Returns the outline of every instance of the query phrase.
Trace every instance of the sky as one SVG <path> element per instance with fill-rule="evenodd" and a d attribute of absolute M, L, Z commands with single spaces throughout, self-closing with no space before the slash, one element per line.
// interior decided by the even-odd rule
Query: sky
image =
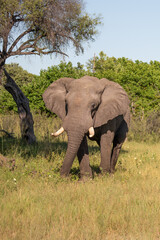
<path fill-rule="evenodd" d="M 50 57 L 49 55 L 40 57 L 38 56 L 21 56 L 9 58 L 6 63 L 17 63 L 30 73 L 39 75 L 40 71 L 48 68 L 54 65 L 58 65 L 61 61 L 65 60 L 66 62 L 71 61 L 75 67 L 79 61 L 84 66 L 89 59 L 93 58 L 94 53 L 97 57 L 102 50 L 109 57 L 113 56 L 117 58 L 124 57 L 134 60 L 140 60 L 145 62 L 149 62 L 152 60 L 160 61 L 160 0 L 84 0 L 86 12 L 93 16 L 92 14 L 101 15 L 103 25 L 98 28 L 99 33 L 94 42 L 84 45 L 85 47 L 84 53 L 76 56 L 72 48 L 68 49 L 67 53 L 69 57 L 55 56 Z"/>

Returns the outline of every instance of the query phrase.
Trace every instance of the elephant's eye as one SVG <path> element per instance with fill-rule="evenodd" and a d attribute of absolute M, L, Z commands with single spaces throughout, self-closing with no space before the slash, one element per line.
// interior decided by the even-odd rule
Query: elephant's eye
<path fill-rule="evenodd" d="M 96 108 L 96 104 L 94 103 L 92 103 L 91 106 L 92 109 L 95 109 Z"/>
<path fill-rule="evenodd" d="M 97 105 L 96 103 L 92 103 L 91 106 L 91 113 L 92 119 L 94 116 L 96 111 Z"/>

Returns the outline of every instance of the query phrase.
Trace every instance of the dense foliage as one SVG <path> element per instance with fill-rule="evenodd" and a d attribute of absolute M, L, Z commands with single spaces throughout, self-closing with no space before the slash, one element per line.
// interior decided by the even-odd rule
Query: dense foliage
<path fill-rule="evenodd" d="M 133 114 L 136 113 L 147 113 L 147 112 L 160 109 L 160 62 L 156 61 L 152 61 L 148 63 L 140 61 L 133 61 L 123 57 L 124 58 L 107 57 L 102 51 L 97 58 L 89 60 L 88 64 L 87 64 L 89 71 L 93 71 L 95 76 L 99 78 L 107 78 L 116 82 L 123 86 L 128 93 L 130 97 L 131 101 L 131 106 Z M 93 68 L 94 65 L 94 70 Z"/>
<path fill-rule="evenodd" d="M 160 108 L 160 62 L 152 61 L 149 63 L 138 61 L 132 62 L 134 61 L 124 58 L 119 58 L 117 59 L 113 57 L 109 58 L 102 51 L 99 56 L 94 59 L 89 60 L 87 64 L 87 70 L 83 69 L 85 68 L 79 62 L 75 68 L 70 61 L 69 63 L 62 62 L 57 66 L 53 66 L 46 70 L 42 70 L 39 76 L 35 76 L 28 73 L 28 78 L 26 72 L 21 70 L 23 69 L 17 67 L 17 71 L 14 65 L 14 70 L 13 74 L 18 84 L 20 83 L 19 79 L 21 78 L 21 87 L 24 93 L 30 100 L 30 105 L 31 109 L 35 112 L 47 112 L 42 99 L 42 95 L 45 89 L 54 81 L 62 77 L 66 77 L 79 78 L 85 75 L 91 75 L 95 76 L 99 78 L 107 78 L 116 82 L 123 86 L 128 93 L 130 97 L 131 103 L 131 107 L 133 115 L 137 115 L 142 117 L 148 114 L 153 111 L 157 112 Z M 2 108 L 0 110 L 1 112 L 16 111 L 16 106 L 12 103 L 12 99 L 7 92 L 1 91 L 0 95 L 0 99 Z M 29 82 L 26 84 L 27 80 Z"/>

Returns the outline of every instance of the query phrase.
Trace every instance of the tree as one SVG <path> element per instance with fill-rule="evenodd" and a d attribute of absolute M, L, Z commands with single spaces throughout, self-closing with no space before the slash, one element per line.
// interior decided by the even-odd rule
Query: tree
<path fill-rule="evenodd" d="M 84 41 L 94 40 L 94 37 L 97 32 L 96 27 L 100 22 L 99 17 L 92 18 L 87 15 L 89 14 L 83 14 L 83 5 L 81 0 L 0 0 L 0 42 L 1 46 L 0 57 L 0 66 L 3 66 L 7 58 L 16 55 L 31 55 L 36 54 L 36 55 L 56 53 L 66 55 L 66 48 L 72 43 L 77 53 L 84 50 L 83 45 Z"/>
<path fill-rule="evenodd" d="M 66 55 L 66 50 L 70 45 L 74 47 L 77 54 L 84 51 L 83 43 L 87 41 L 94 40 L 94 37 L 97 32 L 96 28 L 100 23 L 100 18 L 98 17 L 91 18 L 88 14 L 84 12 L 83 2 L 80 0 L 0 0 L 0 82 L 1 84 L 2 72 L 6 59 L 12 56 L 29 55 L 36 55 L 51 54 L 53 53 Z M 5 70 L 6 80 L 3 84 L 6 90 L 9 90 L 15 100 L 14 96 L 21 97 L 17 93 L 16 85 L 12 86 L 13 81 L 10 78 Z M 17 99 L 17 104 L 21 103 L 21 107 L 26 114 L 22 115 L 28 118 L 28 114 L 22 101 Z M 27 123 L 30 124 L 31 120 Z"/>

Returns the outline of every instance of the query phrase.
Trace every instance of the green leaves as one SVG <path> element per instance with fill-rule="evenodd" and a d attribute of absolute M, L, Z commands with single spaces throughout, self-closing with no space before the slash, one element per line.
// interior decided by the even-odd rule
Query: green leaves
<path fill-rule="evenodd" d="M 109 57 L 102 52 L 94 59 L 89 59 L 87 66 L 89 71 L 92 71 L 93 61 L 95 61 L 95 71 L 94 75 L 99 78 L 103 78 L 104 77 L 119 83 L 121 85 L 122 85 L 129 95 L 132 103 L 131 105 L 133 113 L 138 114 L 142 112 L 146 114 L 151 111 L 160 109 L 160 63 L 156 61 L 148 63 L 144 62 L 138 60 L 134 62 L 126 58 L 119 58 L 117 59 L 113 57 Z"/>
<path fill-rule="evenodd" d="M 126 58 L 119 58 L 117 59 L 113 57 L 111 58 L 107 57 L 102 51 L 99 56 L 100 57 L 95 57 L 95 70 L 94 75 L 92 71 L 93 59 L 89 60 L 87 65 L 88 67 L 88 71 L 84 70 L 84 66 L 77 62 L 77 67 L 73 67 L 71 62 L 68 63 L 62 62 L 59 65 L 48 68 L 48 70 L 41 70 L 40 76 L 35 76 L 26 72 L 22 68 L 15 64 L 6 66 L 9 73 L 15 80 L 18 85 L 29 99 L 31 109 L 37 112 L 48 112 L 45 107 L 42 99 L 42 95 L 45 89 L 54 81 L 62 77 L 80 78 L 85 75 L 93 75 L 99 78 L 107 78 L 113 81 L 117 82 L 122 85 L 129 95 L 131 102 L 131 106 L 132 112 L 135 116 L 138 115 L 145 114 L 146 115 L 153 111 L 156 111 L 160 109 L 160 63 L 156 61 L 154 62 L 146 63 L 139 61 L 134 62 Z M 0 93 L 0 99 L 2 108 L 0 110 L 1 112 L 12 111 L 10 110 L 16 111 L 16 105 L 12 103 L 12 99 L 8 94 L 1 90 Z"/>

